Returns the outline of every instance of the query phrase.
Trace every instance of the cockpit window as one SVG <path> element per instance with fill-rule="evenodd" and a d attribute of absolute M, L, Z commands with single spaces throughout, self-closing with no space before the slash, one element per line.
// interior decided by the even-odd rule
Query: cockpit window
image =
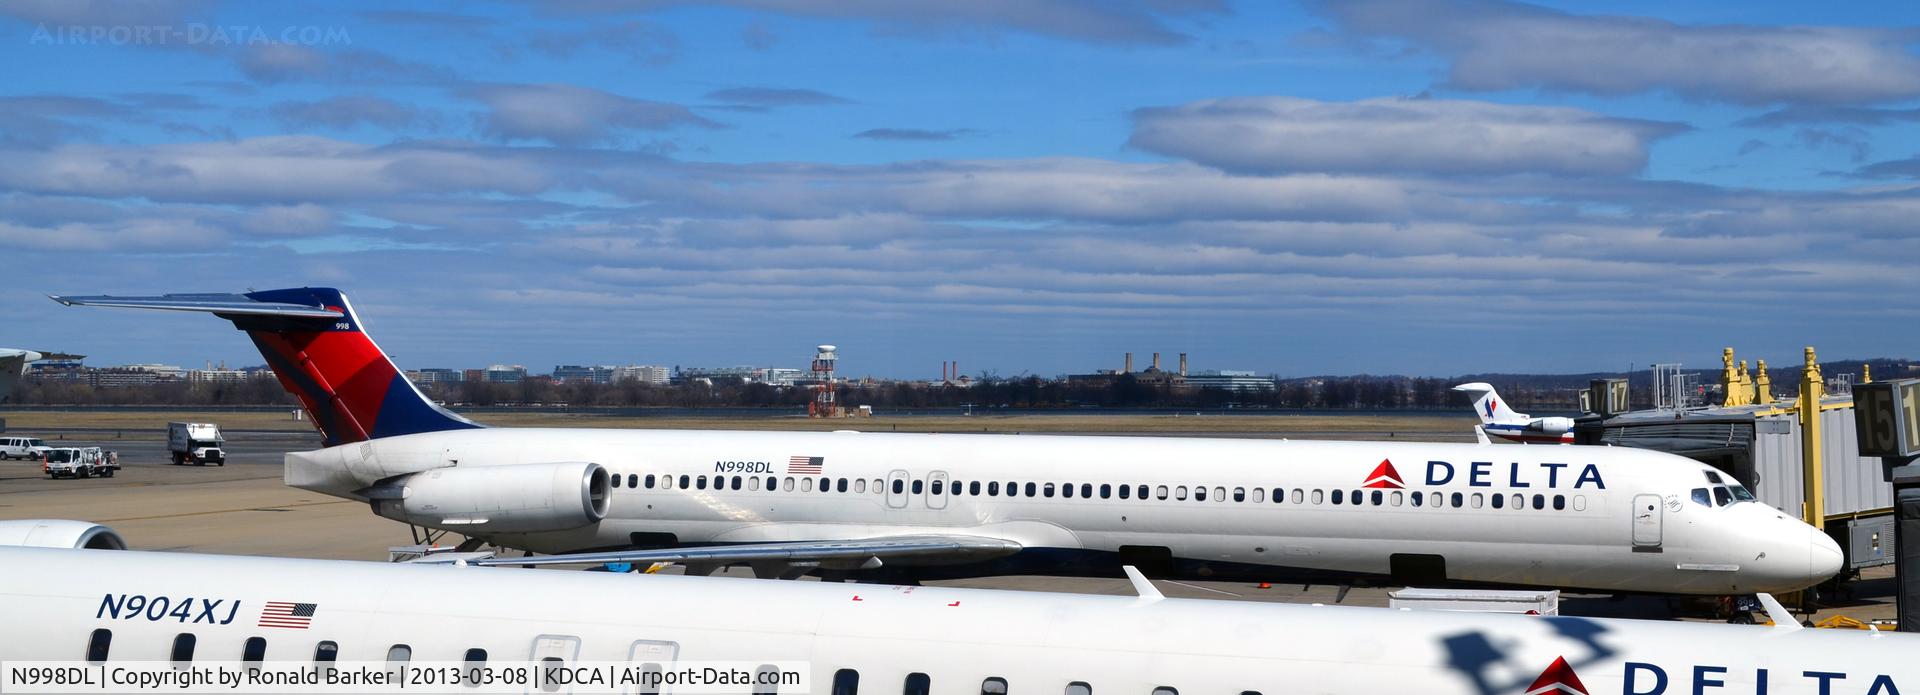
<path fill-rule="evenodd" d="M 1695 502 L 1704 506 L 1713 506 L 1707 488 L 1696 488 L 1691 490 L 1691 499 Z"/>
<path fill-rule="evenodd" d="M 1742 485 L 1735 484 L 1731 486 L 1732 493 L 1736 501 L 1746 502 L 1749 501 L 1755 501 L 1755 496 Z"/>
<path fill-rule="evenodd" d="M 1727 486 L 1715 486 L 1712 490 L 1716 506 L 1726 506 L 1732 503 L 1732 494 Z"/>
<path fill-rule="evenodd" d="M 1703 472 L 1709 483 L 1720 484 L 1724 482 L 1718 472 L 1708 470 Z"/>

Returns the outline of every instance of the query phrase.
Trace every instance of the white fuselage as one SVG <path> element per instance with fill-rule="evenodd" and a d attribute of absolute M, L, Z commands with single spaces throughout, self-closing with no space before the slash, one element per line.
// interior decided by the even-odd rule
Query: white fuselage
<path fill-rule="evenodd" d="M 910 534 L 959 534 L 1016 540 L 1034 567 L 1003 561 L 944 570 L 960 574 L 1111 572 L 1116 560 L 1144 565 L 1163 547 L 1176 574 L 1282 580 L 1404 575 L 1439 557 L 1445 580 L 1632 591 L 1721 594 L 1802 589 L 1839 570 L 1840 550 L 1826 535 L 1762 503 L 1703 506 L 1690 503 L 1688 490 L 1705 486 L 1710 469 L 1689 459 L 1645 450 L 1596 447 L 1496 447 L 1472 444 L 1331 442 L 1131 437 L 538 429 L 484 429 L 410 435 L 287 455 L 287 483 L 345 497 L 379 480 L 439 468 L 589 461 L 619 477 L 604 520 L 576 528 L 542 533 L 476 534 L 500 545 L 548 553 L 623 547 L 667 538 L 685 544 L 851 539 Z M 1104 563 L 1100 568 L 1075 569 L 1090 558 Z M 461 529 L 421 518 L 420 526 Z"/>
<path fill-rule="evenodd" d="M 670 576 L 36 548 L 0 548 L 0 661 L 87 661 L 89 646 L 102 646 L 106 663 L 170 660 L 179 635 L 192 635 L 191 664 L 240 661 L 249 638 L 263 639 L 259 658 L 274 665 L 311 664 L 322 642 L 336 647 L 338 661 L 384 662 L 402 644 L 410 662 L 455 662 L 482 648 L 491 661 L 744 662 L 807 662 L 811 669 L 810 693 L 836 693 L 836 674 L 857 673 L 859 692 L 890 693 L 919 673 L 931 694 L 979 693 L 988 679 L 1003 679 L 1013 692 L 1058 693 L 1077 681 L 1096 693 L 1310 693 L 1488 695 L 1492 693 L 1862 695 L 1920 691 L 1919 641 L 1906 634 L 1468 613 L 806 582 L 766 582 Z M 267 602 L 305 605 L 306 620 L 292 627 L 264 612 Z"/>

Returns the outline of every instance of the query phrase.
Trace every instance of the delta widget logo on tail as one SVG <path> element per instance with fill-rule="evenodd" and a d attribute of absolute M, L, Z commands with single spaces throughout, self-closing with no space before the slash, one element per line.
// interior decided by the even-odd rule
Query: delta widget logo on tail
<path fill-rule="evenodd" d="M 1588 695 L 1586 688 L 1570 665 L 1563 656 L 1558 658 L 1524 691 L 1525 695 L 1552 695 L 1556 694 L 1575 695 Z"/>
<path fill-rule="evenodd" d="M 1404 481 L 1389 459 L 1383 459 L 1368 477 L 1363 487 L 1370 489 L 1405 489 Z"/>

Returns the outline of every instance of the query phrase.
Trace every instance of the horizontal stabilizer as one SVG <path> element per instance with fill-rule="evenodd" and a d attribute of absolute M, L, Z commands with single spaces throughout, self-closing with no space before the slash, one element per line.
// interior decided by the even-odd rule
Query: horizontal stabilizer
<path fill-rule="evenodd" d="M 322 306 L 295 303 L 263 301 L 239 294 L 170 294 L 158 296 L 49 296 L 55 301 L 67 306 L 89 306 L 179 311 L 206 312 L 221 315 L 248 316 L 277 316 L 298 318 L 337 319 L 345 316 L 343 311 Z"/>
<path fill-rule="evenodd" d="M 498 558 L 470 561 L 472 565 L 504 565 L 508 566 L 664 562 L 725 564 L 765 561 L 813 562 L 817 561 L 912 558 L 939 561 L 964 561 L 988 559 L 1010 555 L 1022 549 L 1020 544 L 1008 540 L 974 536 L 921 535 L 848 540 L 783 542 L 632 550 L 511 558 Z M 450 562 L 435 554 L 417 560 L 422 563 Z"/>

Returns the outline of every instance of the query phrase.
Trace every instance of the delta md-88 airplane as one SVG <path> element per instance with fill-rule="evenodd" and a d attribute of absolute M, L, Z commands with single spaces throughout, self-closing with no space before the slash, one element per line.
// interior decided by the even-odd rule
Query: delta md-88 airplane
<path fill-rule="evenodd" d="M 899 580 L 1022 573 L 1115 576 L 1126 563 L 1162 576 L 1312 582 L 1477 583 L 1665 593 L 1725 594 L 1802 589 L 1830 577 L 1842 566 L 1841 550 L 1826 534 L 1759 502 L 1730 477 L 1690 459 L 1638 449 L 1122 437 L 486 428 L 436 406 L 414 387 L 365 333 L 346 296 L 334 289 L 303 288 L 230 295 L 54 297 L 64 304 L 208 312 L 232 321 L 252 338 L 282 382 L 310 411 L 327 447 L 285 456 L 287 484 L 365 503 L 381 516 L 487 543 L 556 556 L 475 561 L 517 565 L 568 562 L 681 562 L 694 574 L 743 563 L 762 576 L 791 577 L 810 572 Z"/>
<path fill-rule="evenodd" d="M 821 693 L 1148 695 L 1268 693 L 1487 695 L 1895 695 L 1920 691 L 1919 640 L 1909 634 L 1801 628 L 1778 602 L 1761 597 L 1776 625 L 1767 627 L 1164 598 L 1150 582 L 1131 570 L 1135 597 L 807 582 L 752 582 L 669 576 L 244 557 L 83 549 L 121 545 L 108 531 L 82 522 L 0 522 L 0 544 L 29 543 L 43 547 L 0 547 L 0 657 L 17 692 L 35 663 L 105 672 L 145 661 L 148 674 L 185 674 L 222 662 L 235 672 L 332 674 L 371 683 L 372 674 L 393 672 L 415 683 L 362 688 L 366 692 L 461 692 L 472 688 L 418 683 L 420 675 L 444 676 L 436 663 L 474 674 L 484 668 L 537 662 L 542 673 L 591 668 L 641 676 L 730 663 L 735 674 L 775 673 L 775 664 L 791 664 L 791 681 L 699 690 L 622 685 L 620 674 L 580 683 L 572 692 L 688 692 Z M 238 692 L 324 692 L 319 687 L 255 687 Z M 511 692 L 565 691 L 565 687 L 519 687 Z"/>

